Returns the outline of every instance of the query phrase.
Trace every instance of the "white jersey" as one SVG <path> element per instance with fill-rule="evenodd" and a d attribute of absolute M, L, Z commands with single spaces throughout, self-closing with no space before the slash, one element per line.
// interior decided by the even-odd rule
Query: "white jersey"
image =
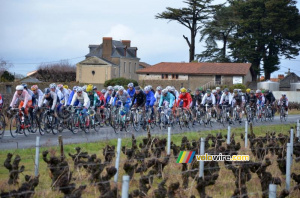
<path fill-rule="evenodd" d="M 220 104 L 226 103 L 231 104 L 232 102 L 232 96 L 230 92 L 228 92 L 228 94 L 223 93 L 220 100 Z"/>
<path fill-rule="evenodd" d="M 162 95 L 163 94 L 159 94 L 157 90 L 155 94 L 154 95 L 154 96 L 156 100 L 156 101 L 160 101 L 160 99 Z"/>
<path fill-rule="evenodd" d="M 90 104 L 90 100 L 87 93 L 83 91 L 82 92 L 81 96 L 78 96 L 77 93 L 77 91 L 74 95 L 72 99 L 71 106 L 75 105 L 74 104 L 77 100 L 79 101 L 79 105 L 81 105 L 87 108 L 89 108 Z"/>
<path fill-rule="evenodd" d="M 202 105 L 209 104 L 215 105 L 216 104 L 216 100 L 214 95 L 212 94 L 211 93 L 209 97 L 207 94 L 208 93 L 206 93 L 203 98 L 201 103 Z"/>
<path fill-rule="evenodd" d="M 67 106 L 68 98 L 69 100 L 69 95 L 70 95 L 68 90 L 64 88 L 63 89 L 61 92 L 61 94 L 60 103 L 64 105 L 65 106 Z"/>

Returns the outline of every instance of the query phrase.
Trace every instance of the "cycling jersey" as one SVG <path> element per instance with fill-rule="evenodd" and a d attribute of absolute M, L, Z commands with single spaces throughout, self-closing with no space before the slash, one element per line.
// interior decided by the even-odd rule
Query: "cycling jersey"
<path fill-rule="evenodd" d="M 32 101 L 32 96 L 25 90 L 24 89 L 21 95 L 18 95 L 18 92 L 16 91 L 13 97 L 12 101 L 10 105 L 12 107 L 14 106 L 18 98 L 19 101 L 23 101 L 23 103 L 22 107 L 26 108 L 24 107 L 26 107 L 28 102 L 31 101 Z"/>
<path fill-rule="evenodd" d="M 117 100 L 120 101 L 125 105 L 125 104 L 129 104 L 131 102 L 129 94 L 128 95 L 127 91 L 124 90 L 122 95 L 118 92 L 115 96 L 114 98 L 113 105 L 117 105 L 115 104 Z"/>
<path fill-rule="evenodd" d="M 70 94 L 69 96 L 67 105 L 70 105 L 74 96 L 75 93 L 77 93 L 73 90 Z M 77 106 L 79 102 L 80 101 L 76 101 L 74 104 L 74 106 Z"/>
<path fill-rule="evenodd" d="M 233 95 L 232 100 L 232 107 L 234 107 L 236 105 L 242 106 L 243 102 L 245 101 L 241 95 L 237 94 L 238 95 Z"/>
<path fill-rule="evenodd" d="M 192 101 L 191 95 L 188 93 L 183 94 L 185 95 L 181 94 L 179 95 L 177 104 L 179 107 L 179 105 L 182 99 L 183 103 L 183 107 L 188 108 L 189 108 Z"/>
<path fill-rule="evenodd" d="M 174 104 L 175 100 L 175 96 L 172 94 L 168 92 L 167 92 L 166 96 L 162 95 L 160 99 L 159 106 L 162 106 L 163 102 L 168 102 L 169 104 L 169 108 L 172 108 Z"/>
<path fill-rule="evenodd" d="M 36 91 L 36 94 L 33 93 L 32 98 L 32 105 L 34 106 L 39 104 L 39 101 L 43 100 L 43 95 L 44 95 L 42 91 L 39 89 Z"/>
<path fill-rule="evenodd" d="M 224 92 L 221 97 L 220 102 L 220 104 L 223 104 L 228 105 L 232 103 L 232 98 L 231 93 L 227 92 L 229 93 L 227 94 Z"/>
<path fill-rule="evenodd" d="M 192 102 L 192 107 L 195 107 L 197 104 L 200 105 L 202 101 L 202 96 L 200 92 L 199 94 L 195 94 Z"/>
<path fill-rule="evenodd" d="M 209 97 L 207 93 L 206 93 L 203 98 L 201 104 L 203 105 L 207 104 L 211 105 L 215 105 L 216 103 L 215 96 L 212 94 L 211 93 Z"/>
<path fill-rule="evenodd" d="M 141 90 L 140 91 L 137 95 L 137 93 L 135 93 L 132 100 L 132 104 L 137 104 L 135 105 L 139 106 L 143 107 L 145 105 L 146 101 L 146 97 L 145 93 Z"/>
<path fill-rule="evenodd" d="M 81 96 L 78 96 L 78 93 L 76 92 L 73 97 L 72 101 L 70 105 L 73 106 L 77 100 L 78 102 L 79 100 L 79 104 L 76 106 L 82 106 L 86 108 L 89 108 L 90 104 L 90 100 L 87 93 L 83 91 L 82 92 Z"/>
<path fill-rule="evenodd" d="M 263 106 L 265 103 L 265 98 L 263 94 L 257 94 L 256 98 L 257 96 L 257 105 Z"/>
<path fill-rule="evenodd" d="M 59 104 L 59 99 L 56 93 L 52 91 L 50 91 L 50 95 L 51 96 L 47 97 L 44 95 L 42 99 L 42 100 L 39 101 L 38 107 L 40 107 L 44 104 L 43 103 L 49 106 L 51 106 L 51 109 L 54 110 L 55 110 L 56 105 Z"/>
<path fill-rule="evenodd" d="M 163 94 L 159 94 L 157 90 L 154 96 L 156 100 L 156 102 L 159 102 L 162 95 Z"/>
<path fill-rule="evenodd" d="M 278 102 L 279 107 L 281 105 L 282 105 L 286 107 L 288 107 L 288 99 L 286 96 L 281 98 L 280 99 Z"/>
<path fill-rule="evenodd" d="M 273 103 L 275 100 L 275 98 L 272 92 L 269 92 L 268 95 L 267 93 L 265 97 L 266 103 L 270 104 L 274 104 Z"/>
<path fill-rule="evenodd" d="M 111 94 L 109 94 L 109 91 L 107 91 L 104 96 L 105 102 L 106 104 L 110 104 L 111 96 Z"/>
<path fill-rule="evenodd" d="M 92 92 L 88 94 L 88 96 L 90 100 L 90 104 L 91 106 L 95 106 L 100 103 L 99 97 L 97 93 L 96 92 Z"/>
<path fill-rule="evenodd" d="M 135 88 L 131 88 L 133 89 L 131 91 L 128 87 L 127 93 L 129 94 L 130 98 L 134 98 L 133 97 L 135 93 Z"/>
<path fill-rule="evenodd" d="M 68 102 L 69 96 L 70 95 L 68 90 L 64 88 L 62 89 L 64 90 L 59 90 L 61 94 L 60 102 L 62 105 L 67 106 Z"/>
<path fill-rule="evenodd" d="M 155 103 L 156 99 L 154 96 L 154 93 L 151 91 L 149 91 L 146 95 L 146 106 L 148 106 L 153 107 L 154 103 Z"/>

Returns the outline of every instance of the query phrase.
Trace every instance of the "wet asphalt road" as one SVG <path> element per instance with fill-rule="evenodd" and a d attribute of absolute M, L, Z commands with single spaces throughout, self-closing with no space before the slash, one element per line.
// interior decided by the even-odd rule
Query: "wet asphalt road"
<path fill-rule="evenodd" d="M 111 139 L 131 137 L 132 132 L 136 136 L 146 135 L 148 132 L 141 130 L 137 132 L 131 127 L 129 132 L 121 132 L 117 135 L 111 127 L 106 127 L 101 128 L 99 132 L 95 132 L 92 130 L 87 134 L 83 132 L 79 132 L 78 134 L 73 134 L 69 131 L 65 130 L 64 132 L 54 135 L 51 133 L 40 137 L 40 143 L 42 147 L 49 146 L 54 146 L 58 145 L 58 135 L 62 135 L 64 144 L 80 143 L 95 142 L 102 140 L 107 140 Z M 0 141 L 0 150 L 11 149 L 17 149 L 30 148 L 35 147 L 36 137 L 39 133 L 31 134 L 26 138 L 23 134 L 19 134 L 16 138 L 12 138 L 9 130 L 6 130 L 4 136 Z M 185 128 L 181 130 L 178 125 L 172 129 L 172 133 L 181 133 L 191 131 L 198 131 L 205 134 L 205 131 L 207 131 L 227 128 L 220 124 L 214 122 L 212 128 L 201 125 L 197 125 L 190 128 L 192 129 Z M 254 123 L 254 126 L 284 124 L 289 124 L 296 123 L 299 118 L 300 120 L 300 115 L 289 115 L 287 122 L 281 122 L 278 116 L 276 116 L 273 122 L 262 122 Z M 151 135 L 160 134 L 167 134 L 167 129 L 161 130 L 157 127 L 151 130 Z M 232 128 L 241 127 L 245 127 L 244 121 L 241 125 L 238 124 L 232 125 Z"/>

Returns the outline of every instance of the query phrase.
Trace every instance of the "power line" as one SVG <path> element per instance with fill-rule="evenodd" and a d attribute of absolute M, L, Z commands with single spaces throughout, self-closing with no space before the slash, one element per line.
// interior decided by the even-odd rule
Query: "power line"
<path fill-rule="evenodd" d="M 33 63 L 13 63 L 9 62 L 12 64 L 17 64 L 15 65 L 20 64 L 34 64 L 49 63 L 54 63 L 58 62 L 71 60 L 86 57 L 84 56 L 79 56 L 81 57 L 77 57 L 66 59 L 62 59 L 58 61 L 49 61 L 45 62 Z"/>

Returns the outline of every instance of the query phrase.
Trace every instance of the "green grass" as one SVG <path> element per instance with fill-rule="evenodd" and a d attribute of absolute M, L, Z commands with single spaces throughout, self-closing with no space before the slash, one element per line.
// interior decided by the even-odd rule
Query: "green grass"
<path fill-rule="evenodd" d="M 8 179 L 8 170 L 4 168 L 3 164 L 6 157 L 7 153 L 12 153 L 15 155 L 20 155 L 22 159 L 19 165 L 25 165 L 25 172 L 20 175 L 20 184 L 24 181 L 24 174 L 34 175 L 34 168 L 35 148 L 30 148 L 28 149 L 5 150 L 0 152 L 0 189 L 3 190 L 13 189 L 17 187 L 9 187 L 6 183 Z M 59 147 L 41 147 L 40 152 L 40 183 L 36 189 L 35 197 L 64 197 L 61 193 L 53 191 L 50 189 L 51 181 L 49 175 L 49 171 L 45 162 L 43 162 L 41 153 L 45 150 L 48 150 L 53 153 L 59 154 Z M 234 182 L 234 178 L 232 172 L 223 167 L 220 162 L 221 169 L 219 173 L 220 175 L 215 185 L 207 187 L 206 191 L 209 196 L 216 197 L 230 197 L 235 189 Z M 81 147 L 83 152 L 85 151 L 91 154 L 95 154 L 103 160 L 102 150 L 107 144 L 117 146 L 117 139 L 113 139 L 111 140 L 101 141 L 93 143 L 85 143 L 64 145 L 64 150 L 66 157 L 70 151 L 70 153 L 75 153 L 74 147 Z M 189 132 L 172 135 L 172 140 L 175 144 L 180 145 L 182 137 L 186 136 L 190 140 L 198 140 L 202 137 L 205 137 L 209 134 L 215 134 L 220 132 L 224 135 L 227 134 L 227 129 L 220 130 Z M 172 182 L 179 181 L 181 184 L 181 164 L 176 164 L 176 160 L 172 154 L 169 164 L 164 171 L 164 176 L 169 178 L 167 185 Z M 285 124 L 280 125 L 264 126 L 255 126 L 253 129 L 256 136 L 264 136 L 266 132 L 272 132 L 288 134 L 291 127 L 295 127 L 295 125 Z M 258 194 L 249 194 L 249 197 L 261 197 L 259 180 L 255 174 L 252 174 L 253 178 L 247 183 L 248 192 L 258 192 Z M 242 147 L 240 154 L 244 153 L 250 155 L 250 159 L 256 161 L 249 150 L 244 149 L 244 144 L 239 135 L 244 132 L 244 128 L 232 128 L 232 133 L 236 134 L 235 140 L 241 143 Z M 275 162 L 268 169 L 273 175 L 282 178 L 282 186 L 278 188 L 277 193 L 285 187 L 285 177 L 280 172 Z M 83 170 L 81 171 L 73 170 L 77 185 L 82 184 L 88 184 L 87 178 L 88 176 Z M 190 189 L 177 191 L 182 197 L 193 195 L 199 196 L 194 187 L 197 182 L 190 180 Z M 96 187 L 88 185 L 88 187 L 84 192 L 83 197 L 99 197 L 100 193 Z M 123 169 L 123 165 L 127 157 L 122 153 L 121 156 L 119 179 L 121 181 L 122 177 L 125 173 Z M 138 188 L 138 181 L 139 175 L 135 174 L 134 178 L 130 183 L 130 191 Z M 153 190 L 157 188 L 157 184 L 162 180 L 155 178 L 153 186 L 147 195 L 151 197 Z M 131 147 L 131 138 L 124 138 L 122 141 L 122 146 Z M 292 172 L 300 173 L 300 164 L 294 163 Z M 73 169 L 73 163 L 69 156 L 67 158 L 72 171 Z M 167 138 L 167 135 L 154 135 L 151 137 Z M 144 137 L 137 137 L 137 145 L 141 142 Z M 277 161 L 275 157 L 269 156 L 273 161 Z M 121 182 L 118 183 L 119 190 L 121 190 Z M 297 197 L 296 191 L 291 197 Z M 295 186 L 294 181 L 290 186 Z M 114 167 L 114 161 L 112 165 Z"/>

